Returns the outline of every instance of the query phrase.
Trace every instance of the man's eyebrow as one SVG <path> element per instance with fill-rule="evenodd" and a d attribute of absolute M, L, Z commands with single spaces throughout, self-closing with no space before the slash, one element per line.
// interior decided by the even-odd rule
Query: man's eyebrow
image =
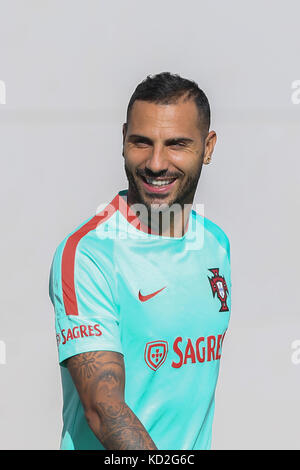
<path fill-rule="evenodd" d="M 173 137 L 175 138 L 170 138 L 165 141 L 166 146 L 167 145 L 173 145 L 179 143 L 179 142 L 188 144 L 194 142 L 194 140 L 190 138 L 184 137 Z M 132 134 L 128 137 L 127 141 L 138 141 L 147 143 L 151 144 L 153 143 L 152 139 L 149 138 L 145 136 L 137 134 Z"/>
<path fill-rule="evenodd" d="M 148 137 L 136 134 L 132 134 L 128 136 L 127 140 L 130 141 L 142 141 L 146 143 L 152 143 L 152 140 L 149 138 Z"/>
<path fill-rule="evenodd" d="M 188 144 L 194 142 L 194 140 L 190 138 L 184 137 L 177 137 L 175 138 L 171 138 L 166 140 L 165 142 L 167 145 L 171 145 L 175 144 L 179 142 Z"/>

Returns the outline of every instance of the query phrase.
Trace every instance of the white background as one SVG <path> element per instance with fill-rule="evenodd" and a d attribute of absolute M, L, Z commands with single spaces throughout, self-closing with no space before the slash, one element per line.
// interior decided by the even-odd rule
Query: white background
<path fill-rule="evenodd" d="M 0 79 L 6 83 L 6 104 L 0 104 L 1 194 L 1 294 L 0 340 L 6 344 L 6 364 L 0 365 L 0 448 L 5 449 L 57 449 L 60 441 L 62 398 L 54 328 L 54 312 L 48 296 L 49 268 L 55 248 L 65 235 L 93 214 L 99 204 L 110 201 L 118 191 L 127 187 L 121 152 L 122 128 L 129 99 L 138 83 L 150 74 L 168 71 L 196 81 L 208 96 L 212 110 L 212 127 L 217 133 L 218 139 L 211 165 L 203 167 L 195 202 L 205 204 L 205 215 L 223 228 L 230 238 L 232 262 L 232 317 L 224 343 L 216 398 L 216 408 L 213 432 L 213 449 L 299 449 L 299 405 L 300 365 L 291 363 L 292 341 L 300 339 L 299 316 L 299 182 L 300 106 L 292 102 L 292 82 L 300 79 L 299 50 L 299 28 L 300 6 L 298 1 L 253 0 L 249 1 L 133 0 L 107 2 L 92 0 L 0 0 Z"/>

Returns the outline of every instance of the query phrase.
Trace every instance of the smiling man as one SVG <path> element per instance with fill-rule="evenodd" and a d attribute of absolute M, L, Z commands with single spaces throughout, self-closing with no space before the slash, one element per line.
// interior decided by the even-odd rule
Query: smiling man
<path fill-rule="evenodd" d="M 63 418 L 64 422 L 61 443 L 61 449 L 144 449 L 149 450 L 162 449 L 193 450 L 210 448 L 214 410 L 214 399 L 223 341 L 229 320 L 231 299 L 230 254 L 228 237 L 218 226 L 191 208 L 203 164 L 209 164 L 216 140 L 216 133 L 210 129 L 210 107 L 205 95 L 195 82 L 166 72 L 146 78 L 138 85 L 128 104 L 126 122 L 123 126 L 123 154 L 129 189 L 120 191 L 102 210 L 82 224 L 62 241 L 55 252 L 50 275 L 50 296 L 55 309 L 55 322 L 64 398 Z"/>

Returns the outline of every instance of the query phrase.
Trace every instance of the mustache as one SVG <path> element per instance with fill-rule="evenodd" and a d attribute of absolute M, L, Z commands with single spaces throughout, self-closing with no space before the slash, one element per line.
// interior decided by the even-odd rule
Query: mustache
<path fill-rule="evenodd" d="M 135 172 L 137 176 L 146 177 L 153 177 L 151 178 L 159 177 L 168 179 L 171 178 L 178 178 L 180 175 L 177 174 L 165 173 L 165 171 L 161 171 L 157 173 L 155 173 L 149 170 L 140 170 L 136 169 L 136 172 Z"/>

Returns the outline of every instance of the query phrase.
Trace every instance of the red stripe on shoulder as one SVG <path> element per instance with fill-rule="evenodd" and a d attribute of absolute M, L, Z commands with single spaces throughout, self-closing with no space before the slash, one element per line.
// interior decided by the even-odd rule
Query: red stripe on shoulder
<path fill-rule="evenodd" d="M 97 228 L 98 225 L 103 223 L 111 217 L 116 210 L 115 204 L 115 200 L 118 196 L 115 197 L 113 201 L 104 208 L 101 212 L 97 214 L 69 237 L 64 248 L 62 256 L 62 263 L 61 267 L 62 271 L 62 281 L 63 299 L 66 315 L 78 315 L 78 308 L 75 289 L 74 273 L 75 267 L 75 259 L 76 249 L 79 242 L 87 233 Z"/>

